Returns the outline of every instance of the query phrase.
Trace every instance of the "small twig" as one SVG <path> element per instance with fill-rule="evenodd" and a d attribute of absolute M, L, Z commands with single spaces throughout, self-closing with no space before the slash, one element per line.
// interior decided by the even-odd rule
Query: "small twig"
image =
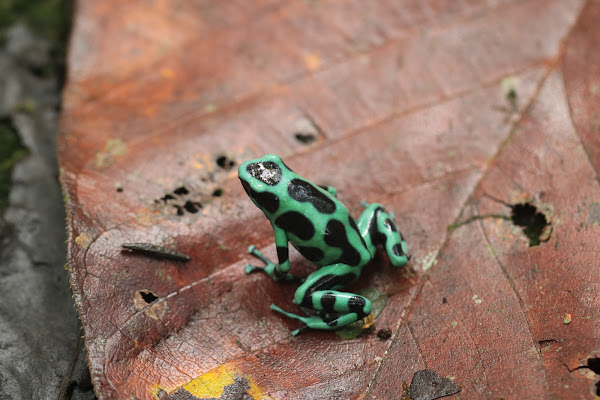
<path fill-rule="evenodd" d="M 510 220 L 512 219 L 508 216 L 503 214 L 488 214 L 484 215 L 478 215 L 472 216 L 463 221 L 459 222 L 456 222 L 452 224 L 447 227 L 447 231 L 452 231 L 462 226 L 477 220 L 493 218 L 506 220 Z"/>
<path fill-rule="evenodd" d="M 155 245 L 148 243 L 123 243 L 121 246 L 125 249 L 131 250 L 137 252 L 153 257 L 158 258 L 162 258 L 185 262 L 191 260 L 191 257 L 183 253 L 179 252 L 163 247 Z"/>
<path fill-rule="evenodd" d="M 83 342 L 81 334 L 79 333 L 75 349 L 72 355 L 67 371 L 62 379 L 57 397 L 57 400 L 66 400 L 71 398 L 71 394 L 72 388 L 75 382 L 71 380 L 75 365 L 77 361 L 79 355 L 81 351 Z"/>

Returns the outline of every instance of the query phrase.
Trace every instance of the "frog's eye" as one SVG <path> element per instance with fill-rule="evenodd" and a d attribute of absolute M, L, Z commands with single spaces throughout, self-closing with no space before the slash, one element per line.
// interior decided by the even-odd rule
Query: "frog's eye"
<path fill-rule="evenodd" d="M 253 177 L 271 186 L 273 186 L 280 182 L 282 175 L 282 171 L 280 167 L 275 163 L 270 161 L 263 161 L 265 162 L 252 163 L 247 166 L 247 172 Z"/>

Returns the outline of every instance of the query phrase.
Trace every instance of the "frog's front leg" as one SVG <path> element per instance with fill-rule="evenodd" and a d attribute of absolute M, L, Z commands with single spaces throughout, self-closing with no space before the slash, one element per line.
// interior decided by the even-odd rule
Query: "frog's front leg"
<path fill-rule="evenodd" d="M 254 266 L 249 264 L 245 266 L 245 271 L 247 275 L 257 271 L 266 273 L 269 276 L 276 281 L 297 281 L 302 279 L 289 273 L 291 266 L 289 260 L 289 246 L 286 232 L 277 226 L 273 225 L 278 258 L 278 263 L 276 264 L 272 262 L 256 249 L 255 245 L 251 245 L 248 249 L 248 253 L 258 258 L 265 263 L 265 267 Z"/>
<path fill-rule="evenodd" d="M 335 197 L 337 197 L 337 191 L 334 187 L 330 186 L 323 185 L 319 185 L 319 187 L 325 190 Z"/>
<path fill-rule="evenodd" d="M 357 223 L 360 233 L 364 240 L 367 248 L 372 255 L 374 255 L 378 244 L 383 246 L 393 266 L 398 267 L 402 267 L 406 265 L 410 257 L 407 252 L 407 246 L 405 241 L 395 223 L 393 213 L 387 211 L 378 203 L 369 204 L 363 201 L 362 205 L 366 208 L 358 219 Z"/>
<path fill-rule="evenodd" d="M 351 293 L 337 290 L 342 288 L 353 282 L 360 275 L 360 267 L 353 267 L 343 264 L 336 264 L 329 266 L 323 267 L 309 276 L 304 284 L 299 287 L 295 294 L 294 303 L 302 307 L 317 311 L 320 315 L 308 316 L 301 316 L 283 310 L 273 304 L 270 308 L 292 318 L 302 321 L 305 326 L 292 332 L 293 337 L 307 328 L 323 330 L 336 330 L 371 315 L 371 302 L 365 297 Z M 322 317 L 326 315 L 336 315 L 332 318 Z"/>

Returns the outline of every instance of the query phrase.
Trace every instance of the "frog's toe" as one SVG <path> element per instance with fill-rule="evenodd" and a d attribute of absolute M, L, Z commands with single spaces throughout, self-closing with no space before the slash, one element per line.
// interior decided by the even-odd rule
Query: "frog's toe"
<path fill-rule="evenodd" d="M 363 199 L 361 202 L 361 206 L 365 208 L 366 208 L 370 205 L 369 204 L 367 201 Z"/>
<path fill-rule="evenodd" d="M 292 313 L 286 311 L 282 309 L 274 304 L 271 304 L 270 308 L 273 310 L 285 315 L 286 316 L 290 318 L 296 319 L 306 323 L 306 318 Z"/>
<path fill-rule="evenodd" d="M 309 329 L 311 329 L 306 325 L 302 327 L 291 332 L 292 337 L 293 336 L 297 336 L 298 334 L 303 332 Z"/>
<path fill-rule="evenodd" d="M 264 263 L 268 265 L 273 263 L 266 257 L 253 245 L 250 245 L 248 249 L 248 253 L 264 262 Z"/>
<path fill-rule="evenodd" d="M 256 266 L 248 264 L 245 267 L 245 273 L 247 274 L 251 274 L 255 272 L 265 272 L 263 267 Z"/>

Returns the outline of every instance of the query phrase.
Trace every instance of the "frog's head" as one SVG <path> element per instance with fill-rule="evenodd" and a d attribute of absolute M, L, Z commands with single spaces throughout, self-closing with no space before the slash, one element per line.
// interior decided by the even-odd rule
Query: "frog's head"
<path fill-rule="evenodd" d="M 255 204 L 266 212 L 272 213 L 276 211 L 279 207 L 278 185 L 282 179 L 289 171 L 279 156 L 272 154 L 268 154 L 261 158 L 248 161 L 240 165 L 238 172 L 239 178 L 246 192 Z"/>

